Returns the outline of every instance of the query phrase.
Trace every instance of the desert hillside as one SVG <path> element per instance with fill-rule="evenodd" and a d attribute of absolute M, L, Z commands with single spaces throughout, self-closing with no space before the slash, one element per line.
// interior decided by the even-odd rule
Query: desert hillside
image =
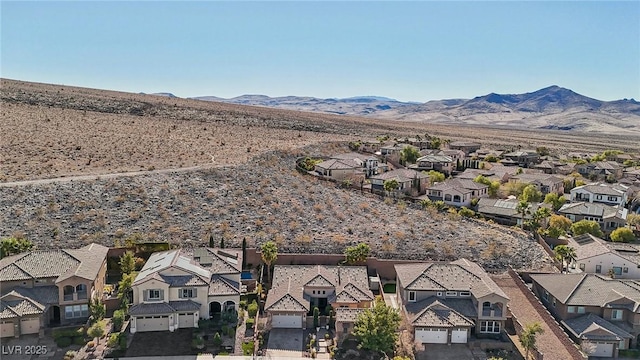
<path fill-rule="evenodd" d="M 608 148 L 637 151 L 640 137 L 633 135 L 613 135 L 545 130 L 518 130 L 507 128 L 416 123 L 283 110 L 158 96 L 25 82 L 2 79 L 0 89 L 2 133 L 0 141 L 0 182 L 91 174 L 105 174 L 121 172 L 199 166 L 217 166 L 241 164 L 258 155 L 275 150 L 289 150 L 308 145 L 331 141 L 375 140 L 378 135 L 389 134 L 391 138 L 429 134 L 455 140 L 474 140 L 489 146 L 533 148 L 544 145 L 557 152 L 580 151 L 601 151 Z"/>

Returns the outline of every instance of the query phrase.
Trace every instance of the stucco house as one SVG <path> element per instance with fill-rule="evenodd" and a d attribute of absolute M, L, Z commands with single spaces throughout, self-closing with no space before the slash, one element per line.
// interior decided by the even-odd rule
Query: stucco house
<path fill-rule="evenodd" d="M 617 228 L 625 226 L 628 212 L 628 209 L 618 206 L 612 206 L 599 203 L 578 202 L 574 203 L 568 203 L 562 206 L 558 211 L 558 213 L 567 217 L 573 222 L 576 222 L 582 220 L 591 220 L 599 223 L 602 231 L 607 235 Z"/>
<path fill-rule="evenodd" d="M 404 315 L 413 327 L 415 341 L 419 343 L 438 343 L 442 344 L 467 343 L 472 334 L 478 337 L 499 335 L 504 327 L 509 298 L 477 263 L 464 259 L 448 263 L 430 263 L 396 264 L 395 268 L 397 276 L 396 291 Z"/>
<path fill-rule="evenodd" d="M 420 157 L 416 160 L 416 164 L 409 167 L 421 171 L 426 171 L 435 170 L 443 173 L 446 175 L 450 175 L 456 167 L 456 163 L 451 157 L 444 155 L 436 155 L 431 154 Z"/>
<path fill-rule="evenodd" d="M 493 199 L 484 197 L 479 199 L 477 206 L 476 212 L 483 215 L 484 218 L 493 220 L 497 223 L 508 226 L 521 225 L 522 221 L 522 214 L 517 211 L 519 201 L 514 197 L 507 199 Z M 542 203 L 532 203 L 531 205 L 530 212 L 524 216 L 525 222 L 531 219 L 533 214 L 541 207 L 546 207 L 551 209 L 551 205 Z"/>
<path fill-rule="evenodd" d="M 571 247 L 575 250 L 576 258 L 569 266 L 569 272 L 580 272 L 602 274 L 607 275 L 612 274 L 615 278 L 634 279 L 640 279 L 640 246 L 632 244 L 618 243 L 609 242 L 589 234 L 584 234 L 576 237 L 569 237 L 567 240 L 567 246 Z"/>
<path fill-rule="evenodd" d="M 374 296 L 370 289 L 368 274 L 365 266 L 292 265 L 276 265 L 274 268 L 272 286 L 268 294 L 264 308 L 272 328 L 290 328 L 301 329 L 313 326 L 313 311 L 316 306 L 321 313 L 326 315 L 327 307 L 331 306 L 336 311 L 336 331 L 339 335 L 349 333 L 358 314 L 365 309 L 370 307 L 374 300 Z"/>
<path fill-rule="evenodd" d="M 480 149 L 481 145 L 481 144 L 473 142 L 459 141 L 455 141 L 448 144 L 448 149 L 459 150 L 463 151 L 467 157 L 470 153 L 471 153 L 475 152 Z"/>
<path fill-rule="evenodd" d="M 106 277 L 108 248 L 98 244 L 90 244 L 78 249 L 33 251 L 0 259 L 0 337 L 16 337 L 26 334 L 38 334 L 44 327 L 84 323 L 89 317 L 89 305 L 92 298 L 102 296 Z"/>
<path fill-rule="evenodd" d="M 583 274 L 531 274 L 532 290 L 546 307 L 559 321 L 567 330 L 570 336 L 576 341 L 583 344 L 583 349 L 591 349 L 589 356 L 600 357 L 617 357 L 618 350 L 631 348 L 637 346 L 640 333 L 640 283 L 635 280 L 614 279 L 598 274 Z M 584 344 L 590 342 L 590 347 Z"/>
<path fill-rule="evenodd" d="M 398 169 L 386 172 L 370 177 L 371 187 L 371 192 L 380 194 L 385 192 L 384 185 L 385 181 L 390 180 L 396 180 L 398 183 L 398 187 L 396 191 L 407 194 L 414 192 L 418 194 L 423 194 L 428 185 L 429 179 L 428 175 L 411 169 Z"/>
<path fill-rule="evenodd" d="M 596 179 L 603 180 L 607 178 L 620 179 L 623 175 L 623 171 L 624 169 L 621 165 L 614 161 L 598 161 L 600 162 L 588 163 L 584 164 L 576 165 L 575 170 L 579 173 L 584 177 L 596 180 Z"/>
<path fill-rule="evenodd" d="M 627 203 L 627 199 L 629 187 L 622 184 L 592 183 L 576 187 L 570 190 L 571 198 L 571 202 L 580 202 L 601 203 L 609 205 L 619 205 L 623 206 Z"/>
<path fill-rule="evenodd" d="M 547 174 L 533 174 L 524 173 L 512 176 L 509 180 L 511 182 L 519 182 L 528 185 L 533 185 L 544 195 L 551 193 L 556 193 L 560 195 L 564 195 L 564 183 L 563 178 Z"/>
<path fill-rule="evenodd" d="M 363 174 L 361 165 L 350 159 L 330 159 L 317 164 L 314 167 L 315 172 L 322 176 L 330 178 L 339 181 L 352 177 Z"/>
<path fill-rule="evenodd" d="M 367 155 L 353 152 L 330 156 L 331 159 L 352 161 L 360 166 L 364 172 L 367 178 L 373 175 L 378 174 L 379 170 L 379 161 L 377 157 L 371 155 Z"/>
<path fill-rule="evenodd" d="M 503 159 L 508 160 L 521 167 L 528 167 L 526 168 L 532 167 L 539 162 L 540 155 L 536 151 L 532 150 L 520 150 L 503 154 Z"/>
<path fill-rule="evenodd" d="M 477 183 L 471 180 L 461 179 L 454 178 L 456 179 L 449 179 L 441 183 L 436 183 L 430 186 L 426 190 L 426 196 L 433 201 L 444 201 L 445 204 L 460 207 L 470 207 L 472 199 L 476 198 L 480 198 L 488 196 L 488 185 Z"/>
<path fill-rule="evenodd" d="M 131 319 L 131 333 L 151 331 L 173 331 L 179 328 L 191 328 L 198 327 L 198 320 L 212 318 L 224 311 L 236 311 L 240 300 L 240 269 L 242 262 L 240 252 L 232 250 L 203 248 L 189 254 L 180 250 L 172 250 L 152 254 L 133 282 L 133 300 L 129 312 Z"/>
<path fill-rule="evenodd" d="M 456 175 L 455 178 L 459 179 L 470 180 L 474 180 L 476 177 L 481 176 L 485 177 L 493 182 L 494 181 L 499 181 L 500 183 L 504 183 L 508 181 L 511 176 L 515 175 L 516 170 L 512 168 L 503 166 L 495 166 L 490 169 L 476 169 L 466 168 L 463 172 Z"/>

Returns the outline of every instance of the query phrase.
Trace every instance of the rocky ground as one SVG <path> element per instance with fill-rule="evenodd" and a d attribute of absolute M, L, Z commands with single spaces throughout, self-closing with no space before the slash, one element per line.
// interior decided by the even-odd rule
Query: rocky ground
<path fill-rule="evenodd" d="M 245 237 L 249 246 L 258 246 L 267 240 L 275 240 L 282 252 L 321 253 L 341 253 L 345 247 L 365 241 L 371 245 L 374 255 L 385 258 L 425 260 L 449 260 L 461 257 L 471 258 L 489 269 L 503 269 L 509 266 L 519 269 L 539 269 L 550 262 L 542 248 L 523 232 L 484 222 L 416 208 L 411 204 L 383 199 L 356 191 L 337 188 L 335 184 L 322 181 L 294 170 L 296 157 L 308 154 L 325 155 L 348 150 L 343 144 L 332 143 L 307 147 L 303 150 L 277 151 L 258 156 L 243 165 L 214 168 L 190 172 L 170 173 L 10 187 L 0 187 L 0 236 L 25 235 L 41 248 L 78 247 L 90 242 L 112 245 L 134 233 L 139 233 L 149 241 L 167 241 L 189 247 L 205 245 L 212 233 L 217 242 L 224 238 L 225 246 L 239 246 Z"/>

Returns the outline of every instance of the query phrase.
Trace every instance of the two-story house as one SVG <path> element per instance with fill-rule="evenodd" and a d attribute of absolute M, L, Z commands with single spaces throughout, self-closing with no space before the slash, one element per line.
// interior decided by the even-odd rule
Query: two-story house
<path fill-rule="evenodd" d="M 317 306 L 321 314 L 325 314 L 329 305 L 336 311 L 336 332 L 340 335 L 350 333 L 358 314 L 365 309 L 370 307 L 374 300 L 374 296 L 370 289 L 368 274 L 365 266 L 292 265 L 291 265 L 278 265 L 274 267 L 272 286 L 268 294 L 265 306 L 271 328 L 292 328 L 301 329 L 313 326 L 313 310 Z"/>
<path fill-rule="evenodd" d="M 173 331 L 179 328 L 189 328 L 198 327 L 198 319 L 211 319 L 224 311 L 236 311 L 240 300 L 240 276 L 241 258 L 237 251 L 205 248 L 196 250 L 193 255 L 181 252 L 181 250 L 172 250 L 152 254 L 133 282 L 133 300 L 129 312 L 131 319 L 131 332 L 162 331 Z"/>
<path fill-rule="evenodd" d="M 463 151 L 467 157 L 470 153 L 471 153 L 475 152 L 479 150 L 481 146 L 481 144 L 473 142 L 457 141 L 455 141 L 448 144 L 448 149 L 459 150 Z"/>
<path fill-rule="evenodd" d="M 530 150 L 522 150 L 520 151 L 516 151 L 503 154 L 503 158 L 521 167 L 525 167 L 529 168 L 539 162 L 539 155 L 536 151 Z"/>
<path fill-rule="evenodd" d="M 436 155 L 430 154 L 421 157 L 416 160 L 416 164 L 410 166 L 410 168 L 415 169 L 421 171 L 426 171 L 435 170 L 443 173 L 446 175 L 451 175 L 456 166 L 456 162 L 451 157 L 443 155 Z"/>
<path fill-rule="evenodd" d="M 472 334 L 478 337 L 495 336 L 501 333 L 505 323 L 507 306 L 509 299 L 506 295 L 479 265 L 464 258 L 450 263 L 431 263 L 395 264 L 397 280 L 397 297 L 409 322 L 414 328 L 415 341 L 419 343 L 467 343 Z"/>
<path fill-rule="evenodd" d="M 587 349 L 590 356 L 599 357 L 617 357 L 619 349 L 626 349 L 637 346 L 640 334 L 640 282 L 632 280 L 613 279 L 604 275 L 584 273 L 580 274 L 531 274 L 532 289 L 546 307 L 563 325 L 574 340 L 582 344 L 583 349 Z"/>
<path fill-rule="evenodd" d="M 380 194 L 385 192 L 384 185 L 385 181 L 390 180 L 395 180 L 398 184 L 396 191 L 407 194 L 415 193 L 418 194 L 423 194 L 429 182 L 429 176 L 421 172 L 409 169 L 398 169 L 386 172 L 370 177 L 371 187 L 371 192 L 374 193 Z"/>
<path fill-rule="evenodd" d="M 618 205 L 625 206 L 627 202 L 627 194 L 629 187 L 622 184 L 592 183 L 576 187 L 570 190 L 571 198 L 571 202 L 580 202 L 601 203 L 614 206 Z"/>
<path fill-rule="evenodd" d="M 449 179 L 441 183 L 436 183 L 426 188 L 426 196 L 433 201 L 444 201 L 445 204 L 458 207 L 470 207 L 471 201 L 475 198 L 480 198 L 488 196 L 488 185 L 477 183 L 471 180 L 453 178 L 455 179 Z"/>
<path fill-rule="evenodd" d="M 619 179 L 622 177 L 624 168 L 619 164 L 614 161 L 600 161 L 598 162 L 576 165 L 575 170 L 584 177 L 591 179 L 598 180 L 603 180 L 608 178 Z"/>
<path fill-rule="evenodd" d="M 503 225 L 511 226 L 518 225 L 522 225 L 522 221 L 523 217 L 522 213 L 517 210 L 519 202 L 514 196 L 507 199 L 502 199 L 480 198 L 477 204 L 476 212 L 483 215 L 484 218 L 489 219 Z M 532 219 L 532 216 L 539 208 L 544 207 L 551 209 L 551 205 L 543 203 L 532 203 L 528 213 L 523 214 L 525 222 Z"/>
<path fill-rule="evenodd" d="M 98 244 L 91 244 L 78 249 L 51 250 L 33 251 L 0 259 L 0 337 L 17 337 L 24 334 L 38 334 L 43 327 L 83 323 L 89 318 L 89 305 L 92 298 L 102 296 L 106 277 L 107 259 L 108 248 Z"/>
<path fill-rule="evenodd" d="M 315 172 L 322 176 L 339 181 L 359 175 L 363 175 L 362 166 L 351 159 L 330 159 L 317 164 L 314 167 Z"/>
<path fill-rule="evenodd" d="M 577 202 L 575 203 L 568 203 L 562 206 L 558 211 L 558 213 L 565 216 L 574 222 L 582 220 L 591 220 L 599 223 L 602 231 L 608 235 L 617 228 L 625 226 L 628 212 L 628 209 L 618 206 L 611 206 L 600 203 Z"/>
<path fill-rule="evenodd" d="M 331 155 L 331 159 L 344 160 L 352 161 L 361 166 L 367 178 L 374 175 L 378 174 L 379 170 L 379 162 L 378 158 L 374 156 L 352 152 L 350 153 L 340 154 L 332 156 Z"/>
<path fill-rule="evenodd" d="M 569 264 L 569 272 L 580 272 L 601 274 L 614 276 L 615 278 L 640 279 L 640 246 L 634 244 L 618 243 L 609 242 L 589 234 L 585 234 L 575 237 L 569 237 L 567 240 L 567 245 L 575 250 L 575 260 Z"/>
<path fill-rule="evenodd" d="M 525 173 L 521 174 L 515 175 L 508 180 L 511 182 L 519 182 L 523 184 L 535 186 L 544 196 L 550 193 L 556 193 L 560 195 L 564 195 L 564 183 L 562 178 L 555 176 L 547 174 L 530 174 Z"/>

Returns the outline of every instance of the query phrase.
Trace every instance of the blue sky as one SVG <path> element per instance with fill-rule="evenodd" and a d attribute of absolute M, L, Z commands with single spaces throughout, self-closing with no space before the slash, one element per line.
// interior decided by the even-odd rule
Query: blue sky
<path fill-rule="evenodd" d="M 1 76 L 6 78 L 136 92 L 170 92 L 182 97 L 209 95 L 231 97 L 243 94 L 290 95 L 325 97 L 347 97 L 359 95 L 380 95 L 407 101 L 423 101 L 447 98 L 467 98 L 490 93 L 521 93 L 556 84 L 598 99 L 640 98 L 640 2 L 559 2 L 555 1 L 461 2 L 397 2 L 267 2 L 127 2 L 61 2 L 41 1 L 13 2 L 1 1 Z"/>

